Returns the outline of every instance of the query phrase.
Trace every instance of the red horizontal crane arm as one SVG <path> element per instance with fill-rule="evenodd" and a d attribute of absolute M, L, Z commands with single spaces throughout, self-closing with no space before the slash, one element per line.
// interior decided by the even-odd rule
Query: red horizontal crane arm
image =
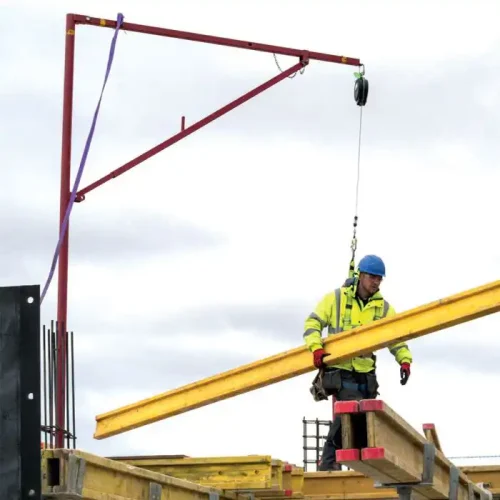
<path fill-rule="evenodd" d="M 151 26 L 133 23 L 123 22 L 122 29 L 126 31 L 149 34 L 192 41 L 245 49 L 289 56 L 301 57 L 307 54 L 308 59 L 354 66 L 361 66 L 360 60 L 356 58 L 309 51 L 265 44 L 261 43 L 208 35 Z M 82 24 L 113 28 L 114 30 L 117 24 L 116 20 L 98 18 L 81 15 L 74 15 L 75 24 Z"/>
<path fill-rule="evenodd" d="M 115 178 L 167 148 L 240 105 L 300 70 L 312 60 L 328 62 L 354 66 L 362 66 L 360 59 L 328 54 L 246 41 L 176 30 L 133 23 L 123 22 L 120 29 L 131 32 L 135 32 L 180 39 L 197 42 L 206 43 L 295 57 L 299 57 L 299 62 L 264 83 L 190 126 L 185 128 L 184 121 L 180 132 L 123 165 L 77 192 L 75 201 L 80 202 L 84 200 L 86 194 L 110 180 Z M 72 15 L 75 25 L 88 25 L 116 29 L 118 20 L 106 19 L 75 14 Z"/>

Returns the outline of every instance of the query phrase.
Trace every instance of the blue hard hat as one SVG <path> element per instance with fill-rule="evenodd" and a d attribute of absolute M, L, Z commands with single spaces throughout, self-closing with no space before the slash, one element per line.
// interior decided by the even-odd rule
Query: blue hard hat
<path fill-rule="evenodd" d="M 359 272 L 362 272 L 374 275 L 385 277 L 385 265 L 381 258 L 375 255 L 365 255 L 360 261 L 358 267 Z"/>

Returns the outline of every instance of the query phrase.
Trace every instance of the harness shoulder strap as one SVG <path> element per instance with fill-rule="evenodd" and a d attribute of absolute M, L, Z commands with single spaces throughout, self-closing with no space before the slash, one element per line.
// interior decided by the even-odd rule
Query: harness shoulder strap
<path fill-rule="evenodd" d="M 351 319 L 353 304 L 353 298 L 350 293 L 346 294 L 346 299 L 345 310 L 343 318 L 344 329 L 348 329 L 350 328 L 352 324 Z"/>
<path fill-rule="evenodd" d="M 386 317 L 390 306 L 389 302 L 387 302 L 384 298 L 384 303 L 383 308 L 381 307 L 376 307 L 375 309 L 374 316 L 374 320 L 378 320 Z"/>
<path fill-rule="evenodd" d="M 340 319 L 341 297 L 341 288 L 337 288 L 334 292 L 335 300 L 335 326 L 331 323 L 329 327 L 329 334 L 341 333 L 342 327 L 340 325 Z M 332 313 L 333 311 L 333 304 L 332 306 Z"/>
<path fill-rule="evenodd" d="M 341 331 L 340 322 L 340 316 L 341 296 L 341 290 L 342 289 L 338 288 L 335 290 L 336 310 L 336 325 L 335 332 L 333 333 L 338 333 Z"/>

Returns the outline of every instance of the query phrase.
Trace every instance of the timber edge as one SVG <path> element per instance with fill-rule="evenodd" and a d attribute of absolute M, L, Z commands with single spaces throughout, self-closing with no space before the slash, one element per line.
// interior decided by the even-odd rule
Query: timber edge
<path fill-rule="evenodd" d="M 193 458 L 182 455 L 134 456 L 105 458 L 79 450 L 50 449 L 42 451 L 42 493 L 44 499 L 75 500 L 106 500 L 110 499 L 131 500 L 202 499 L 215 500 L 296 499 L 321 500 L 369 500 L 398 499 L 398 492 L 393 488 L 379 488 L 372 477 L 355 470 L 324 472 L 304 472 L 303 468 L 265 455 Z M 460 472 L 484 493 L 480 498 L 500 499 L 500 465 L 459 467 Z"/>

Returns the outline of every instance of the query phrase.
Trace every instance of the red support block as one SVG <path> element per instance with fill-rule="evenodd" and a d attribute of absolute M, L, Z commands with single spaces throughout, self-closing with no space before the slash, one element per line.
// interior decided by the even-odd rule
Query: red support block
<path fill-rule="evenodd" d="M 360 408 L 359 401 L 353 400 L 355 401 L 339 401 L 335 402 L 334 407 L 334 412 L 336 415 L 343 414 L 347 414 L 358 413 Z"/>
<path fill-rule="evenodd" d="M 363 461 L 366 460 L 381 460 L 385 458 L 385 448 L 378 447 L 375 447 L 371 448 L 363 448 L 361 451 L 361 458 Z"/>
<path fill-rule="evenodd" d="M 340 449 L 336 451 L 336 461 L 339 463 L 351 462 L 355 462 L 360 460 L 360 450 L 358 449 Z"/>
<path fill-rule="evenodd" d="M 366 400 L 362 400 L 360 403 L 360 412 L 362 412 L 383 411 L 385 408 L 385 404 L 383 400 L 372 399 L 368 399 Z"/>

